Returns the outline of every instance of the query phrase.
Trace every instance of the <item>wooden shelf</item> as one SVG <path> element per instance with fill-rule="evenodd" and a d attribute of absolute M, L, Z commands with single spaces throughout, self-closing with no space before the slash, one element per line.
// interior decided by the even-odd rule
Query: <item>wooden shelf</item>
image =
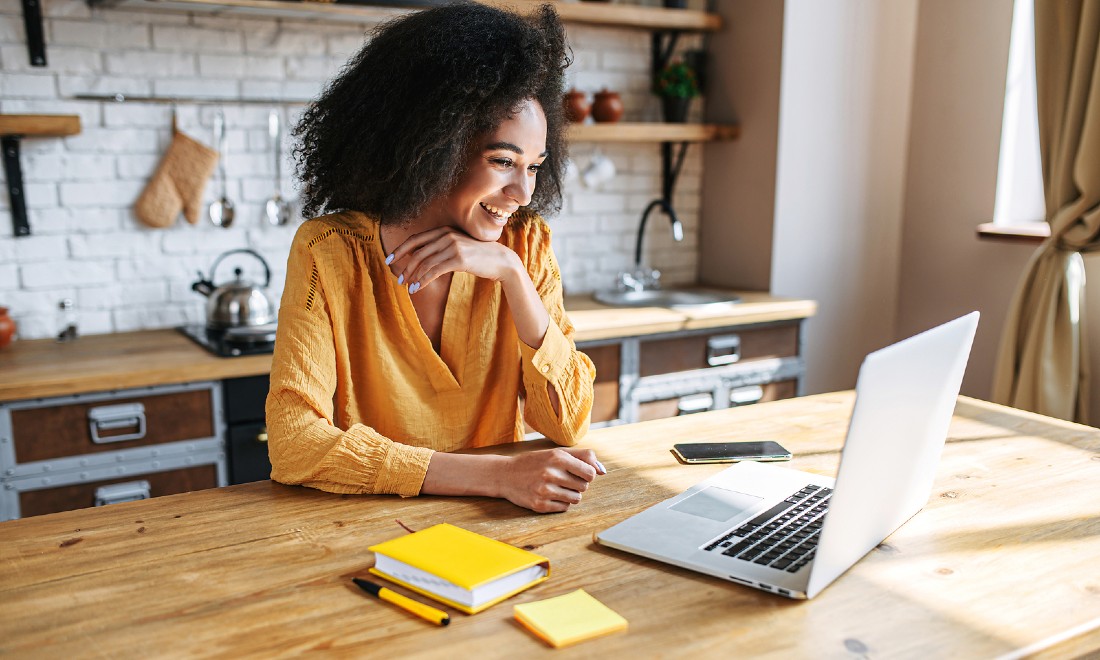
<path fill-rule="evenodd" d="M 484 4 L 504 7 L 529 6 L 533 7 L 542 4 L 552 4 L 563 21 L 605 26 L 637 28 L 655 30 L 677 30 L 706 32 L 720 30 L 723 24 L 721 16 L 700 11 L 681 9 L 670 9 L 622 4 L 579 2 L 575 3 L 561 2 L 545 2 L 541 0 L 477 0 Z"/>
<path fill-rule="evenodd" d="M 575 124 L 568 127 L 567 138 L 573 142 L 702 142 L 738 139 L 740 132 L 740 125 L 655 123 L 635 123 L 622 122 L 616 123 Z"/>
<path fill-rule="evenodd" d="M 355 22 L 372 22 L 387 19 L 416 9 L 313 1 L 261 0 L 88 0 L 90 4 L 101 6 L 211 13 L 228 16 L 257 15 L 287 18 L 300 18 Z M 696 32 L 707 32 L 720 30 L 723 25 L 721 16 L 701 11 L 617 4 L 531 0 L 476 0 L 482 4 L 510 8 L 533 8 L 541 4 L 552 4 L 564 22 L 572 23 L 657 30 L 676 30 Z"/>
<path fill-rule="evenodd" d="M 60 137 L 79 134 L 81 130 L 80 117 L 76 115 L 31 115 L 1 114 L 0 119 L 0 136 L 39 137 Z"/>
<path fill-rule="evenodd" d="M 23 177 L 20 159 L 20 141 L 26 137 L 61 137 L 78 134 L 81 130 L 80 116 L 76 115 L 36 115 L 0 114 L 0 160 L 2 160 L 10 206 L 13 235 L 17 237 L 30 235 L 27 213 Z"/>

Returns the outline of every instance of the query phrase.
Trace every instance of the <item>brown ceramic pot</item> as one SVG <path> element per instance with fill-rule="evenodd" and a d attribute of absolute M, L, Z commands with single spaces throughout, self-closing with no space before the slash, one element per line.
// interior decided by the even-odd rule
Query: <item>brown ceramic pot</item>
<path fill-rule="evenodd" d="M 567 121 L 574 123 L 581 123 L 588 115 L 590 108 L 589 104 L 584 93 L 572 88 L 569 92 L 564 95 L 563 102 L 564 113 Z"/>
<path fill-rule="evenodd" d="M 621 98 L 617 92 L 608 91 L 606 88 L 595 94 L 592 109 L 592 115 L 595 121 L 603 123 L 611 123 L 616 122 L 623 116 L 624 108 Z"/>
<path fill-rule="evenodd" d="M 0 349 L 4 348 L 10 344 L 15 332 L 16 328 L 14 320 L 8 314 L 8 308 L 0 307 Z"/>

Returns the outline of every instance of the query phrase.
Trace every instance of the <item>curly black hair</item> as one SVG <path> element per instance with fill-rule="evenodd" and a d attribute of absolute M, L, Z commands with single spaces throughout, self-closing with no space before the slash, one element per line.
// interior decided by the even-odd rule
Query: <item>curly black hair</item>
<path fill-rule="evenodd" d="M 471 2 L 460 2 L 408 14 L 376 27 L 371 38 L 305 111 L 294 130 L 296 172 L 303 184 L 305 217 L 351 209 L 367 213 L 386 223 L 399 223 L 415 217 L 434 199 L 451 191 L 466 168 L 471 145 L 512 116 L 525 99 L 538 100 L 546 116 L 548 156 L 539 171 L 539 180 L 527 209 L 548 215 L 560 210 L 566 152 L 562 103 L 565 68 L 571 63 L 564 30 L 554 8 L 545 4 L 528 17 Z"/>

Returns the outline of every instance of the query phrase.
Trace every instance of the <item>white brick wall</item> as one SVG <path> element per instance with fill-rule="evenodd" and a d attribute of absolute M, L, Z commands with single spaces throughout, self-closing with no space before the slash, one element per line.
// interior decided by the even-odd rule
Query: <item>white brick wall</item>
<path fill-rule="evenodd" d="M 0 113 L 80 114 L 83 133 L 59 139 L 29 139 L 22 141 L 22 164 L 32 237 L 13 238 L 8 195 L 0 190 L 0 306 L 10 307 L 22 338 L 47 338 L 56 332 L 58 300 L 72 298 L 83 334 L 165 327 L 203 320 L 204 299 L 189 288 L 199 270 L 208 275 L 213 259 L 229 249 L 249 247 L 263 254 L 273 270 L 272 294 L 281 295 L 289 246 L 296 226 L 270 227 L 263 219 L 263 203 L 273 191 L 274 166 L 266 131 L 269 110 L 279 109 L 285 126 L 293 124 L 303 106 L 358 48 L 370 26 L 255 17 L 235 18 L 89 7 L 78 0 L 48 0 L 44 5 L 48 68 L 29 66 L 19 0 L 0 0 Z M 640 213 L 660 192 L 659 145 L 572 144 L 572 160 L 582 171 L 598 150 L 615 164 L 617 177 L 591 190 L 577 179 L 569 180 L 563 213 L 550 221 L 567 293 L 583 293 L 611 286 L 618 271 L 631 268 Z M 229 149 L 226 189 L 236 205 L 237 219 L 232 229 L 215 228 L 204 219 L 194 227 L 182 219 L 164 231 L 143 227 L 130 210 L 170 141 L 171 107 L 165 104 L 76 101 L 75 94 L 119 94 L 147 96 L 188 96 L 224 100 L 220 105 L 181 103 L 175 108 L 181 130 L 211 146 L 213 118 L 220 109 L 227 119 Z M 590 95 L 605 86 L 620 92 L 626 107 L 625 120 L 657 120 L 660 108 L 649 92 L 650 32 L 570 25 L 574 59 L 567 82 Z M 665 281 L 681 284 L 695 279 L 698 240 L 701 150 L 691 147 L 676 192 L 677 210 L 685 226 L 685 242 L 674 244 L 664 216 L 653 216 L 646 231 L 646 263 L 662 270 Z M 225 262 L 218 270 L 223 281 L 238 264 L 252 280 L 262 279 L 262 270 L 244 255 Z M 290 162 L 284 164 L 283 195 L 294 195 Z M 247 97 L 283 100 L 276 106 L 233 103 Z M 206 204 L 220 194 L 222 182 L 215 177 L 206 187 Z M 681 39 L 681 47 L 698 47 L 698 37 Z"/>

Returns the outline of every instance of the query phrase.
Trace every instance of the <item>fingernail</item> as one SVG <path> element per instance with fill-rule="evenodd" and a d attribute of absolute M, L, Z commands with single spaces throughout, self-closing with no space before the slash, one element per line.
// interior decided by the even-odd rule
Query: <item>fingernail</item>
<path fill-rule="evenodd" d="M 402 274 L 400 275 L 399 276 L 397 282 L 399 285 L 403 284 L 404 280 L 404 275 Z"/>
<path fill-rule="evenodd" d="M 394 258 L 394 254 L 390 253 L 392 254 L 387 255 L 385 261 L 385 265 L 389 265 L 393 262 Z"/>
<path fill-rule="evenodd" d="M 416 292 L 420 289 L 420 283 L 418 282 L 410 285 L 409 289 L 409 293 L 412 294 Z"/>
<path fill-rule="evenodd" d="M 595 461 L 597 465 L 600 470 L 601 474 L 607 474 L 607 471 L 603 464 L 598 460 L 595 460 Z"/>

